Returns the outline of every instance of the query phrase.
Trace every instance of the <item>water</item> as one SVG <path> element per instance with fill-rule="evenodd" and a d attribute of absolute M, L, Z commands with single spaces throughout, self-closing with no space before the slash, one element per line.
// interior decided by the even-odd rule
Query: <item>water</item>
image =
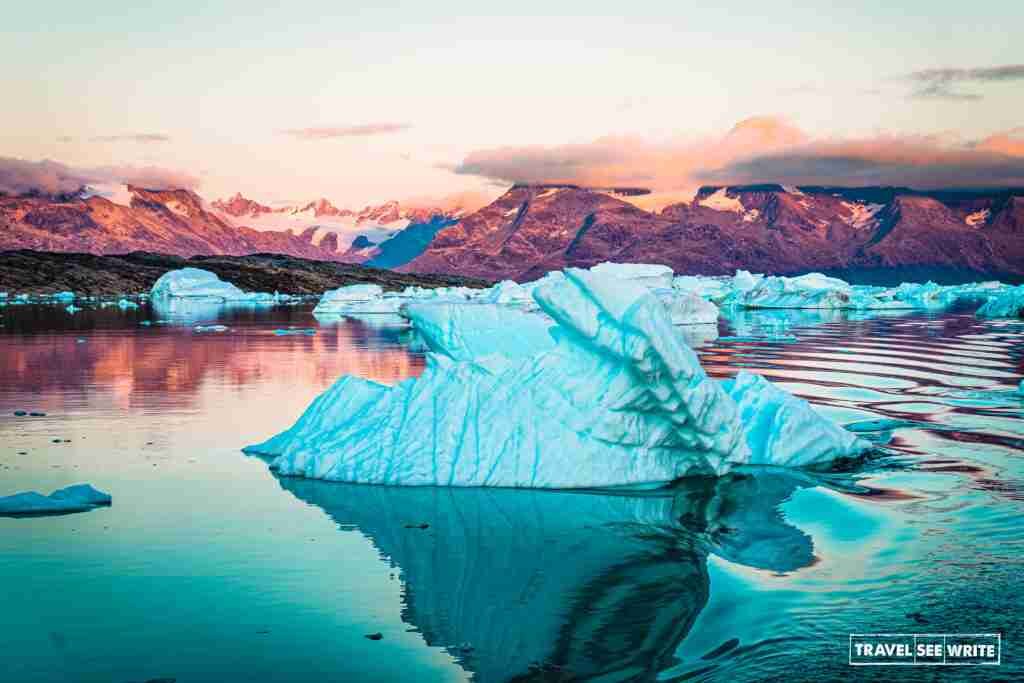
<path fill-rule="evenodd" d="M 1024 555 L 1024 401 L 1012 392 L 1024 371 L 1024 324 L 976 320 L 969 312 L 873 317 L 792 312 L 747 314 L 721 325 L 721 342 L 707 331 L 685 330 L 711 374 L 724 377 L 742 368 L 760 371 L 881 444 L 881 456 L 858 470 L 822 475 L 764 469 L 718 480 L 690 480 L 668 491 L 638 495 L 496 490 L 392 489 L 274 478 L 263 462 L 238 451 L 291 424 L 310 400 L 344 372 L 388 382 L 418 374 L 424 365 L 407 330 L 369 320 L 317 325 L 307 306 L 223 314 L 212 321 L 230 329 L 197 333 L 190 326 L 138 325 L 150 311 L 87 310 L 71 316 L 58 306 L 11 306 L 0 311 L 0 493 L 89 482 L 113 495 L 113 507 L 77 515 L 0 520 L 0 680 L 110 682 L 172 677 L 178 681 L 611 680 L 829 680 L 843 678 L 935 680 L 951 670 L 847 667 L 850 632 L 1003 632 L 1003 667 L 956 669 L 957 681 L 1024 677 L 1017 637 L 1024 629 L 1021 559 Z M 316 335 L 275 335 L 287 327 L 317 327 Z M 46 417 L 14 417 L 17 409 L 45 411 Z"/>

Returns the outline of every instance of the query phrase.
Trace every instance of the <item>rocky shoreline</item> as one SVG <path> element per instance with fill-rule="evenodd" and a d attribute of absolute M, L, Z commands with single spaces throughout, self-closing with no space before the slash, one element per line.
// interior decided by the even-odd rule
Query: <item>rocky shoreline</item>
<path fill-rule="evenodd" d="M 207 270 L 246 291 L 278 292 L 292 294 L 320 294 L 327 290 L 351 284 L 376 284 L 389 291 L 402 289 L 408 286 L 430 287 L 451 286 L 486 287 L 493 283 L 484 280 L 457 276 L 403 273 L 329 261 L 321 261 L 274 254 L 255 254 L 243 256 L 194 256 L 189 258 L 139 251 L 122 255 L 101 255 L 14 250 L 0 252 L 0 292 L 23 293 L 37 295 L 68 291 L 86 295 L 110 295 L 148 292 L 156 280 L 167 271 L 191 266 Z"/>

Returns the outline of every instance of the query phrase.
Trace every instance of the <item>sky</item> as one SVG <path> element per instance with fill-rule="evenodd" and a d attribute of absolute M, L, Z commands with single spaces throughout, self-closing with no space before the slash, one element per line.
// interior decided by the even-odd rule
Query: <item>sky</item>
<path fill-rule="evenodd" d="M 673 192 L 710 180 L 756 180 L 799 167 L 830 179 L 853 155 L 869 164 L 852 178 L 900 180 L 909 164 L 914 182 L 978 183 L 1024 177 L 1018 158 L 1024 131 L 1024 2 L 995 0 L 972 3 L 860 1 L 859 7 L 825 7 L 819 2 L 740 3 L 523 1 L 507 4 L 443 0 L 427 3 L 290 2 L 178 2 L 126 8 L 124 2 L 16 3 L 5 9 L 0 34 L 4 103 L 0 120 L 0 158 L 25 162 L 52 160 L 89 176 L 94 169 L 146 169 L 189 180 L 209 200 L 239 191 L 266 203 L 303 201 L 323 195 L 342 206 L 498 187 L 516 180 L 624 181 Z M 920 173 L 920 166 L 942 164 L 944 174 Z M 877 160 L 896 144 L 906 155 Z"/>

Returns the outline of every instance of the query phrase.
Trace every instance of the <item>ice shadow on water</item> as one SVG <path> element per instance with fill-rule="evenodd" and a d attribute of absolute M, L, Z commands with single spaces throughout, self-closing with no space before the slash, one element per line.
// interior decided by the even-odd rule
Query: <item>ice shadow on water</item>
<path fill-rule="evenodd" d="M 409 488 L 341 484 L 281 477 L 280 485 L 301 500 L 324 510 L 341 528 L 358 530 L 372 542 L 383 558 L 400 570 L 404 585 L 402 619 L 420 632 L 430 646 L 443 648 L 479 681 L 555 680 L 653 680 L 658 672 L 672 665 L 675 650 L 686 637 L 709 598 L 708 554 L 767 571 L 790 572 L 815 563 L 811 537 L 784 520 L 778 506 L 799 488 L 820 483 L 804 474 L 753 467 L 753 471 L 726 477 L 688 480 L 662 492 L 618 494 L 505 489 Z"/>

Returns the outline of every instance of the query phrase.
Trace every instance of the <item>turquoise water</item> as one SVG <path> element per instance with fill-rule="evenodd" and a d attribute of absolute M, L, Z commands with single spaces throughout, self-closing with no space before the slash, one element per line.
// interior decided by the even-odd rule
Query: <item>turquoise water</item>
<path fill-rule="evenodd" d="M 238 450 L 291 424 L 310 400 L 344 372 L 389 382 L 420 373 L 424 362 L 407 330 L 371 320 L 317 324 L 307 306 L 223 314 L 228 331 L 197 333 L 187 326 L 139 325 L 149 311 L 86 310 L 71 316 L 59 307 L 25 305 L 0 308 L 0 494 L 89 482 L 114 496 L 112 508 L 58 517 L 0 519 L 0 681 L 192 681 L 631 680 L 888 680 L 1010 680 L 1024 676 L 1018 640 L 1023 631 L 1024 401 L 1012 391 L 1024 373 L 1024 323 L 976 320 L 969 312 L 853 319 L 843 314 L 751 313 L 722 324 L 719 333 L 682 329 L 712 374 L 726 377 L 743 367 L 763 373 L 879 443 L 878 457 L 857 470 L 820 475 L 761 469 L 641 495 L 495 490 L 393 489 L 275 478 L 262 462 Z M 1004 664 L 998 668 L 852 668 L 847 665 L 849 632 L 1002 632 Z M 274 335 L 288 326 L 318 328 L 315 335 Z M 47 412 L 45 417 L 14 417 L 20 409 Z"/>

